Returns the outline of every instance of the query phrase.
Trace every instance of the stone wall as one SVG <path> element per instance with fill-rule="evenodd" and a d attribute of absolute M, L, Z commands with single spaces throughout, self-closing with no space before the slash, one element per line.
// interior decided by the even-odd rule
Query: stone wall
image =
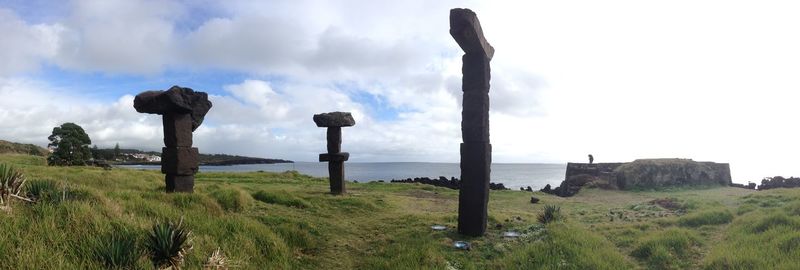
<path fill-rule="evenodd" d="M 624 190 L 642 188 L 657 188 L 674 186 L 711 185 L 731 185 L 731 180 L 729 164 L 725 163 L 703 162 L 697 162 L 690 159 L 641 159 L 627 163 L 568 163 L 566 168 L 565 179 L 560 186 L 553 189 L 549 185 L 540 191 L 565 197 L 575 195 L 583 186 Z"/>

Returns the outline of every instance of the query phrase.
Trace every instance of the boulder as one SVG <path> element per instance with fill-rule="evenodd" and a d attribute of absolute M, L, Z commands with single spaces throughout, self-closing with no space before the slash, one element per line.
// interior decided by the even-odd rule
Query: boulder
<path fill-rule="evenodd" d="M 192 121 L 192 131 L 196 130 L 202 123 L 206 114 L 213 105 L 208 99 L 207 93 L 201 92 L 196 92 L 190 88 L 186 88 L 174 86 L 165 91 L 149 91 L 143 92 L 137 95 L 134 100 L 134 107 L 137 112 L 163 115 L 172 113 L 177 114 L 190 114 Z"/>
<path fill-rule="evenodd" d="M 318 127 L 347 127 L 355 125 L 355 121 L 350 112 L 332 112 L 328 113 L 315 114 L 313 117 L 313 120 Z"/>

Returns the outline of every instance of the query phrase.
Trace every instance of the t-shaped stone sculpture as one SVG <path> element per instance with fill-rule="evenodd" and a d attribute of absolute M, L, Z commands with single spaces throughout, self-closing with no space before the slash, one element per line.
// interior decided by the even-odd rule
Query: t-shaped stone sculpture
<path fill-rule="evenodd" d="M 450 14 L 450 33 L 465 53 L 462 58 L 462 80 L 463 102 L 462 121 L 461 168 L 461 177 L 462 181 L 459 194 L 459 205 L 458 228 L 459 233 L 472 236 L 480 236 L 485 233 L 487 224 L 489 191 L 491 163 L 491 146 L 489 138 L 489 114 L 490 62 L 494 53 L 494 49 L 484 38 L 480 23 L 475 13 L 468 9 L 451 9 Z"/>
<path fill-rule="evenodd" d="M 162 148 L 161 172 L 165 174 L 166 192 L 193 192 L 194 176 L 198 170 L 198 149 L 192 146 L 192 132 L 201 125 L 205 115 L 213 105 L 208 99 L 207 94 L 203 92 L 196 92 L 192 89 L 173 86 L 167 91 L 146 91 L 137 95 L 134 100 L 134 107 L 137 112 L 162 115 L 164 134 L 164 143 L 166 147 Z"/>
<path fill-rule="evenodd" d="M 312 117 L 318 127 L 327 127 L 327 152 L 319 155 L 319 162 L 328 162 L 330 190 L 332 194 L 341 194 L 346 192 L 344 180 L 344 161 L 349 160 L 349 153 L 345 152 L 341 152 L 341 148 L 342 136 L 341 127 L 347 127 L 355 125 L 355 121 L 350 112 L 332 112 L 328 113 L 317 114 Z"/>

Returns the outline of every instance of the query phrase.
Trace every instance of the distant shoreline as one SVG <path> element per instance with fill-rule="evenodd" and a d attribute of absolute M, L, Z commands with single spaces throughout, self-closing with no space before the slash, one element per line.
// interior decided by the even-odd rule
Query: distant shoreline
<path fill-rule="evenodd" d="M 261 164 L 271 164 L 290 163 L 294 163 L 294 161 L 286 160 L 271 160 L 273 159 L 265 160 L 260 159 L 256 160 L 249 160 L 230 160 L 214 162 L 202 162 L 198 164 L 201 166 L 229 166 L 238 165 Z M 119 163 L 114 163 L 111 165 L 161 165 L 161 162 L 121 162 Z"/>

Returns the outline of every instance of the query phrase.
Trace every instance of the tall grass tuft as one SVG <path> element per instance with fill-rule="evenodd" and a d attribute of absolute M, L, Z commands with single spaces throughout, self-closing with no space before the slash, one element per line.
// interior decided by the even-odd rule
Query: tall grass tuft
<path fill-rule="evenodd" d="M 659 233 L 647 236 L 641 239 L 631 254 L 634 257 L 646 263 L 649 269 L 663 269 L 686 268 L 690 262 L 690 256 L 695 253 L 692 249 L 701 245 L 699 238 L 691 231 L 684 229 L 680 229 L 672 228 Z"/>
<path fill-rule="evenodd" d="M 154 225 L 145 245 L 148 255 L 154 266 L 158 269 L 163 269 L 167 268 L 176 269 L 180 269 L 186 255 L 192 248 L 191 232 L 183 225 L 183 218 L 178 224 L 172 222 L 164 223 L 158 223 Z"/>
<path fill-rule="evenodd" d="M 23 174 L 19 172 L 11 166 L 4 163 L 0 165 L 0 206 L 8 207 L 8 203 L 11 198 L 19 199 L 29 201 L 27 198 L 20 196 L 20 193 L 23 189 L 26 180 Z"/>
<path fill-rule="evenodd" d="M 710 211 L 695 213 L 687 215 L 681 217 L 678 222 L 681 226 L 694 227 L 698 227 L 704 225 L 717 225 L 730 223 L 733 219 L 733 215 L 729 211 L 725 210 L 719 210 L 715 211 Z"/>
<path fill-rule="evenodd" d="M 560 207 L 555 205 L 545 205 L 542 212 L 537 216 L 537 220 L 541 223 L 543 224 L 547 224 L 553 222 L 560 221 L 562 218 L 560 211 Z"/>
<path fill-rule="evenodd" d="M 252 197 L 247 193 L 234 188 L 222 188 L 213 190 L 210 194 L 217 202 L 222 208 L 228 211 L 239 212 L 245 210 L 252 202 Z"/>
<path fill-rule="evenodd" d="M 132 232 L 125 230 L 118 230 L 103 237 L 96 239 L 92 250 L 91 251 L 93 256 L 104 264 L 108 269 L 134 269 L 137 261 L 143 254 L 138 247 L 136 236 Z"/>

